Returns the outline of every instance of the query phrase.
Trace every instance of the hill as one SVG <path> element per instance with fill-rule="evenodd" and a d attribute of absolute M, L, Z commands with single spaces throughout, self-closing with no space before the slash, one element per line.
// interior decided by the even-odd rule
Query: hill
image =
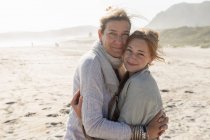
<path fill-rule="evenodd" d="M 206 47 L 210 47 L 210 26 L 204 27 L 185 27 L 187 26 L 183 27 L 171 29 L 164 30 L 160 32 L 160 44 L 163 46 L 173 46 L 177 47 L 182 46 L 195 46 Z"/>
<path fill-rule="evenodd" d="M 150 28 L 159 29 L 164 29 L 175 28 L 185 26 L 195 27 L 202 26 L 209 26 L 210 24 L 210 1 L 204 1 L 206 2 L 198 3 L 182 3 L 174 5 L 170 7 L 165 11 L 161 12 L 155 16 L 152 20 L 146 27 Z"/>

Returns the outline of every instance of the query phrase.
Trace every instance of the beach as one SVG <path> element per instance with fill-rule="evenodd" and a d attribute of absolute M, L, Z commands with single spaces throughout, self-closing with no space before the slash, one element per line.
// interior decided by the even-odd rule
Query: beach
<path fill-rule="evenodd" d="M 0 47 L 0 111 L 1 117 L 0 126 L 0 140 L 29 140 L 41 140 L 39 139 L 54 140 L 63 139 L 66 130 L 66 126 L 72 93 L 72 80 L 75 69 L 82 55 L 91 48 L 91 43 L 86 43 L 74 42 L 67 45 L 51 46 L 12 47 Z M 162 140 L 206 140 L 210 139 L 210 63 L 210 48 L 188 47 L 180 47 L 176 48 L 168 47 L 163 47 L 163 56 L 166 62 L 155 62 L 150 68 L 151 72 L 156 80 L 160 89 L 165 111 L 170 120 L 168 129 L 161 137 Z"/>

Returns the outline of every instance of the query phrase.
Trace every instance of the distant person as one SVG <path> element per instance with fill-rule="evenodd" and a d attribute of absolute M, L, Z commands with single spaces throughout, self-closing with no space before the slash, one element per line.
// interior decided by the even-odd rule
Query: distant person
<path fill-rule="evenodd" d="M 119 71 L 118 70 L 122 63 L 121 58 L 124 51 L 127 40 L 128 39 L 131 26 L 130 20 L 126 13 L 123 9 L 114 9 L 110 8 L 112 9 L 108 9 L 106 15 L 102 17 L 100 21 L 101 23 L 100 29 L 98 30 L 99 40 L 90 51 L 83 56 L 80 61 L 74 75 L 73 86 L 73 93 L 76 93 L 77 90 L 80 90 L 82 96 L 79 97 L 79 92 L 74 96 L 71 105 L 74 110 L 71 109 L 67 126 L 67 129 L 64 140 L 84 140 L 87 138 L 93 137 L 101 139 L 111 139 L 128 140 L 132 138 L 136 140 L 139 139 L 140 134 L 149 135 L 150 138 L 154 138 L 158 137 L 160 133 L 167 129 L 168 118 L 164 116 L 161 110 L 150 122 L 146 127 L 147 131 L 144 131 L 142 125 L 140 124 L 134 126 L 121 122 L 116 122 L 108 120 L 108 105 L 110 100 L 115 94 L 118 88 L 120 80 L 121 80 Z M 84 132 L 83 129 L 83 125 L 84 127 Z M 81 99 L 78 101 L 77 99 Z"/>
<path fill-rule="evenodd" d="M 149 70 L 149 65 L 156 59 L 162 59 L 158 54 L 158 33 L 148 29 L 140 29 L 142 30 L 137 30 L 129 36 L 125 51 L 123 57 L 123 64 L 127 71 L 123 79 L 120 84 L 117 94 L 111 99 L 109 106 L 109 119 L 115 121 L 124 122 L 131 125 L 135 125 L 142 124 L 147 126 L 149 123 L 162 108 L 163 110 L 162 104 L 161 95 L 160 97 L 159 89 L 156 83 Z M 141 137 L 146 137 L 145 135 Z"/>
<path fill-rule="evenodd" d="M 59 43 L 55 42 L 55 47 L 59 47 L 60 46 Z"/>

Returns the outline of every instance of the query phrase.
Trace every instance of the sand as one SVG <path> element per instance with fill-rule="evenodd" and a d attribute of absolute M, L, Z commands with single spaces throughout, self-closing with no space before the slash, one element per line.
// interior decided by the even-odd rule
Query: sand
<path fill-rule="evenodd" d="M 0 112 L 1 116 L 0 123 L 0 139 L 7 140 L 26 140 L 30 139 L 37 140 L 43 139 L 52 140 L 62 139 L 64 135 L 66 122 L 68 117 L 69 103 L 72 97 L 72 79 L 75 68 L 81 56 L 90 49 L 90 44 L 77 43 L 56 47 L 12 47 L 0 48 Z M 165 62 L 156 62 L 150 68 L 160 88 L 165 110 L 170 119 L 168 130 L 163 135 L 161 139 L 165 140 L 169 139 L 174 140 L 205 140 L 210 139 L 210 53 L 210 49 L 195 48 L 189 47 L 183 48 L 163 48 Z"/>

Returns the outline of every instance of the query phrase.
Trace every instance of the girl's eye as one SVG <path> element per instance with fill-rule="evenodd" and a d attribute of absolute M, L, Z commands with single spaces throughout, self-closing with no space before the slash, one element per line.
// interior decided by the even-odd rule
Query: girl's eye
<path fill-rule="evenodd" d="M 139 56 L 144 56 L 144 54 L 140 53 L 136 54 Z"/>

